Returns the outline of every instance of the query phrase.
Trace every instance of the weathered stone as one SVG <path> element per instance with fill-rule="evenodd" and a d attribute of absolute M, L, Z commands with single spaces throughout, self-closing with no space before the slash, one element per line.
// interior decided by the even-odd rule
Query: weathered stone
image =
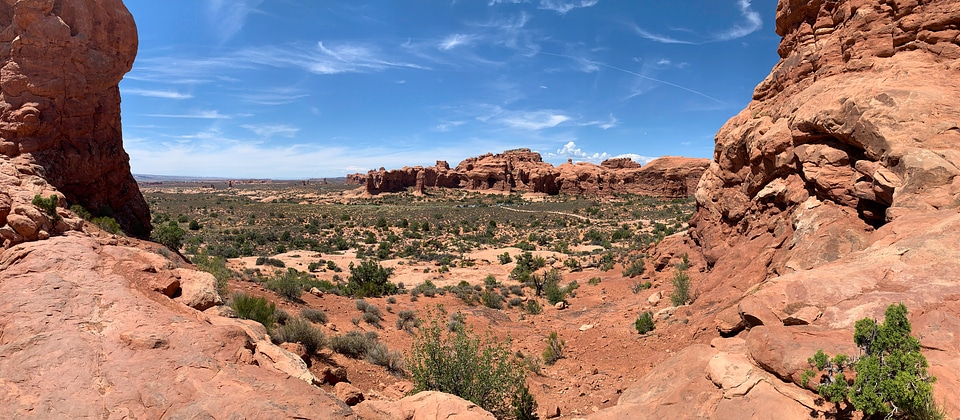
<path fill-rule="evenodd" d="M 335 394 L 339 400 L 350 406 L 355 406 L 365 399 L 363 394 L 360 389 L 347 382 L 339 382 L 334 386 Z"/>

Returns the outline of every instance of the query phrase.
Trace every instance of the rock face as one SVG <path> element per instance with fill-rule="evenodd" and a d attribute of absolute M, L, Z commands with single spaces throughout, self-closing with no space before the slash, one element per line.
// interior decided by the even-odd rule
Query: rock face
<path fill-rule="evenodd" d="M 769 373 L 789 386 L 770 380 L 739 393 L 720 383 L 696 385 L 704 390 L 697 398 L 684 399 L 681 381 L 657 381 L 664 374 L 689 375 L 704 371 L 719 350 L 696 345 L 675 356 L 675 370 L 659 365 L 640 384 L 637 392 L 625 392 L 616 411 L 606 412 L 608 418 L 665 406 L 679 413 L 699 413 L 714 419 L 734 406 L 743 417 L 770 403 L 770 385 L 779 394 L 774 413 L 809 417 L 809 392 L 797 387 L 806 359 L 821 345 L 826 351 L 856 353 L 852 345 L 853 324 L 863 316 L 881 319 L 888 304 L 903 302 L 909 307 L 914 336 L 920 337 L 934 377 L 936 400 L 944 404 L 950 419 L 960 415 L 955 389 L 960 389 L 960 280 L 960 125 L 960 2 L 955 0 L 870 2 L 865 0 L 807 1 L 780 0 L 775 27 L 781 37 L 780 61 L 754 92 L 753 101 L 717 133 L 714 158 L 696 190 L 698 209 L 689 235 L 711 269 L 695 280 L 700 294 L 691 310 L 702 310 L 704 329 L 712 322 L 724 334 L 745 337 L 746 345 L 723 356 L 742 372 L 752 370 L 762 378 Z M 668 243 L 653 253 L 670 254 Z M 830 407 L 815 406 L 821 413 Z"/>
<path fill-rule="evenodd" d="M 468 158 L 451 170 L 446 162 L 440 161 L 433 167 L 405 167 L 401 169 L 388 171 L 383 168 L 368 173 L 363 184 L 367 193 L 373 195 L 385 192 L 400 192 L 414 186 L 414 194 L 423 194 L 427 188 L 461 188 L 473 191 L 485 191 L 554 194 L 561 193 L 579 195 L 610 195 L 618 193 L 632 193 L 677 198 L 690 196 L 710 162 L 704 159 L 669 157 L 658 159 L 643 167 L 629 159 L 621 158 L 604 161 L 599 166 L 583 162 L 574 164 L 570 162 L 556 167 L 543 161 L 541 155 L 528 149 L 517 149 L 498 154 L 486 154 L 478 157 Z M 349 175 L 347 180 L 357 180 L 362 174 Z"/>
<path fill-rule="evenodd" d="M 6 415 L 16 418 L 218 418 L 246 417 L 253 413 L 266 418 L 354 418 L 350 408 L 310 383 L 317 381 L 298 357 L 271 344 L 261 324 L 251 321 L 209 316 L 155 291 L 155 286 L 181 274 L 171 261 L 152 251 L 157 245 L 134 240 L 98 239 L 79 232 L 19 245 L 0 253 L 0 390 L 0 402 Z"/>
<path fill-rule="evenodd" d="M 148 208 L 130 172 L 129 159 L 122 147 L 119 84 L 121 77 L 131 69 L 137 50 L 137 33 L 133 18 L 120 0 L 82 0 L 78 1 L 38 1 L 0 2 L 0 128 L 0 159 L 11 161 L 18 173 L 41 177 L 65 199 L 61 206 L 80 204 L 92 213 L 114 216 L 129 235 L 148 237 L 151 228 Z M 0 183 L 16 183 L 9 178 L 17 174 L 4 170 Z"/>

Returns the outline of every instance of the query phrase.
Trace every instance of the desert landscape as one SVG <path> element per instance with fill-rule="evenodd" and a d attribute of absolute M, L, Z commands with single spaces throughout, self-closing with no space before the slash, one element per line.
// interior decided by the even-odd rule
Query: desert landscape
<path fill-rule="evenodd" d="M 328 419 L 547 418 L 588 419 L 685 418 L 960 418 L 960 1 L 779 1 L 776 17 L 780 61 L 755 88 L 751 103 L 718 130 L 713 159 L 663 157 L 642 165 L 627 158 L 553 165 L 531 149 L 496 150 L 461 162 L 368 171 L 336 179 L 272 180 L 133 177 L 120 126 L 120 83 L 139 51 L 134 18 L 120 0 L 22 1 L 0 3 L 4 63 L 0 78 L 0 403 L 1 418 L 295 418 Z"/>

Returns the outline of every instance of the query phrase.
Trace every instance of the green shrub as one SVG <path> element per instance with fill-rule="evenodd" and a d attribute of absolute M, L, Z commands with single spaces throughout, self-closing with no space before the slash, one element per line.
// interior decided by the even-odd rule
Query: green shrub
<path fill-rule="evenodd" d="M 189 230 L 196 231 L 201 230 L 202 226 L 196 219 L 190 221 L 188 226 Z"/>
<path fill-rule="evenodd" d="M 397 294 L 399 288 L 395 285 L 387 280 L 392 273 L 392 269 L 382 267 L 379 263 L 365 259 L 359 266 L 355 266 L 351 263 L 349 267 L 351 273 L 344 291 L 349 296 L 362 298 L 365 297 L 379 297 L 385 295 Z"/>
<path fill-rule="evenodd" d="M 686 273 L 680 270 L 676 270 L 673 277 L 672 282 L 674 289 L 670 296 L 671 303 L 675 306 L 680 306 L 689 303 L 691 299 L 690 294 L 690 278 Z"/>
<path fill-rule="evenodd" d="M 270 336 L 277 345 L 284 342 L 298 343 L 302 344 L 308 354 L 314 354 L 325 346 L 326 339 L 323 333 L 312 325 L 310 322 L 302 318 L 294 318 L 277 328 Z"/>
<path fill-rule="evenodd" d="M 498 341 L 490 333 L 483 340 L 470 329 L 462 326 L 451 332 L 445 332 L 442 323 L 446 313 L 438 306 L 436 314 L 429 314 L 430 320 L 414 339 L 408 361 L 414 388 L 412 392 L 434 390 L 459 396 L 476 404 L 501 419 L 513 418 L 520 419 L 535 418 L 536 404 L 526 385 L 524 365 L 510 351 L 510 340 Z"/>
<path fill-rule="evenodd" d="M 513 260 L 507 251 L 502 254 L 499 254 L 498 256 L 499 264 L 504 265 L 512 262 Z"/>
<path fill-rule="evenodd" d="M 172 250 L 178 250 L 182 247 L 185 234 L 182 228 L 178 225 L 176 221 L 170 221 L 168 224 L 154 229 L 151 233 L 151 239 L 166 246 Z"/>
<path fill-rule="evenodd" d="M 842 353 L 831 358 L 820 350 L 807 361 L 818 370 L 807 370 L 800 380 L 804 386 L 818 373 L 823 373 L 817 386 L 818 393 L 826 400 L 835 403 L 838 413 L 842 402 L 864 413 L 864 417 L 895 416 L 922 419 L 942 419 L 946 416 L 933 400 L 932 383 L 936 380 L 927 373 L 928 364 L 922 353 L 919 340 L 911 336 L 911 326 L 907 316 L 907 308 L 902 304 L 891 304 L 886 310 L 884 324 L 878 324 L 874 319 L 865 318 L 855 322 L 854 341 L 861 351 L 861 356 L 852 358 Z M 851 385 L 843 372 L 848 369 L 855 371 L 856 377 Z"/>
<path fill-rule="evenodd" d="M 327 346 L 335 352 L 351 358 L 357 359 L 364 358 L 369 350 L 377 341 L 377 335 L 373 333 L 364 334 L 358 331 L 351 331 L 343 335 L 336 335 L 330 338 Z"/>
<path fill-rule="evenodd" d="M 533 273 L 546 265 L 546 260 L 542 257 L 535 257 L 529 252 L 524 252 L 516 258 L 517 264 L 511 272 L 508 278 L 524 283 L 530 281 L 530 278 Z"/>
<path fill-rule="evenodd" d="M 323 324 L 325 325 L 328 321 L 328 316 L 324 311 L 316 309 L 310 308 L 305 308 L 300 311 L 300 316 L 312 322 L 317 323 Z"/>
<path fill-rule="evenodd" d="M 192 261 L 202 271 L 209 273 L 214 276 L 217 282 L 217 291 L 222 296 L 226 296 L 228 292 L 228 280 L 238 275 L 226 266 L 226 260 L 222 257 L 216 257 L 203 254 L 198 254 L 192 257 Z"/>
<path fill-rule="evenodd" d="M 255 265 L 267 265 L 276 267 L 281 268 L 285 268 L 285 264 L 282 260 L 267 257 L 263 256 L 259 256 L 255 261 Z"/>
<path fill-rule="evenodd" d="M 285 272 L 276 275 L 266 283 L 266 287 L 280 296 L 291 301 L 298 301 L 303 292 L 303 283 L 301 277 L 301 273 L 292 268 L 288 268 Z"/>
<path fill-rule="evenodd" d="M 655 329 L 652 312 L 648 311 L 641 314 L 636 320 L 634 324 L 635 329 L 637 330 L 640 335 L 645 334 Z"/>
<path fill-rule="evenodd" d="M 92 218 L 92 214 L 79 204 L 71 205 L 69 209 L 78 216 L 85 220 L 89 220 Z"/>
<path fill-rule="evenodd" d="M 630 263 L 625 269 L 622 273 L 623 276 L 632 278 L 643 274 L 645 270 L 645 266 L 642 259 L 637 259 Z"/>
<path fill-rule="evenodd" d="M 275 320 L 274 314 L 276 310 L 275 304 L 261 297 L 254 297 L 237 291 L 232 297 L 230 306 L 236 311 L 238 316 L 242 319 L 248 319 L 256 321 L 265 326 L 268 330 L 273 327 Z"/>
<path fill-rule="evenodd" d="M 489 291 L 485 291 L 481 293 L 481 301 L 483 305 L 489 308 L 497 310 L 501 310 L 503 307 L 503 298 L 500 294 L 493 292 Z"/>
<path fill-rule="evenodd" d="M 121 234 L 122 230 L 118 222 L 112 217 L 103 216 L 101 217 L 95 217 L 90 222 L 97 226 L 104 231 L 108 232 L 112 234 Z"/>
<path fill-rule="evenodd" d="M 32 204 L 45 212 L 50 219 L 50 220 L 56 223 L 63 219 L 57 212 L 57 206 L 59 202 L 59 198 L 56 194 L 52 194 L 49 198 L 44 198 L 38 194 L 32 199 Z"/>
<path fill-rule="evenodd" d="M 559 339 L 557 331 L 553 331 L 549 335 L 546 341 L 547 343 L 547 347 L 542 355 L 544 362 L 548 365 L 554 365 L 559 359 L 563 358 L 563 349 L 565 345 L 564 341 Z"/>
<path fill-rule="evenodd" d="M 599 277 L 593 277 L 588 280 L 588 284 L 594 286 L 599 285 L 601 282 L 601 278 Z"/>
<path fill-rule="evenodd" d="M 391 351 L 384 343 L 377 341 L 368 348 L 366 353 L 365 360 L 369 363 L 385 367 L 391 373 L 399 375 L 403 373 L 404 365 L 404 361 L 402 353 L 395 351 Z"/>
<path fill-rule="evenodd" d="M 414 329 L 420 326 L 420 321 L 412 310 L 403 310 L 398 313 L 398 318 L 396 322 L 396 326 L 397 330 L 401 330 L 406 331 L 412 333 Z"/>
<path fill-rule="evenodd" d="M 277 308 L 275 311 L 274 316 L 276 323 L 280 325 L 285 325 L 294 318 L 286 311 L 281 308 Z"/>
<path fill-rule="evenodd" d="M 631 286 L 631 290 L 634 294 L 638 294 L 640 291 L 649 289 L 652 287 L 652 283 L 648 281 L 647 282 L 639 283 L 641 282 L 635 283 Z"/>
<path fill-rule="evenodd" d="M 575 281 L 570 282 L 566 287 L 560 287 L 559 282 L 562 277 L 558 269 L 553 269 L 545 274 L 544 279 L 543 292 L 549 303 L 553 305 L 566 300 L 568 295 L 572 295 L 579 286 L 579 284 Z"/>
<path fill-rule="evenodd" d="M 531 299 L 527 301 L 526 312 L 532 315 L 536 315 L 542 313 L 542 307 L 535 299 Z"/>

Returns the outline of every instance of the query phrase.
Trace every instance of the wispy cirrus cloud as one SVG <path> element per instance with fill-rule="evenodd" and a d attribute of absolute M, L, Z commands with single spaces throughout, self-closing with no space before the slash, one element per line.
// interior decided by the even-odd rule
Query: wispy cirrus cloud
<path fill-rule="evenodd" d="M 295 137 L 300 130 L 299 128 L 284 124 L 261 124 L 257 125 L 251 124 L 245 124 L 240 126 L 251 131 L 261 138 L 269 138 L 279 136 L 291 138 Z"/>
<path fill-rule="evenodd" d="M 237 97 L 246 102 L 258 105 L 269 106 L 283 105 L 293 103 L 300 99 L 311 96 L 301 90 L 293 88 L 288 88 L 282 87 L 269 90 L 254 90 L 236 94 Z"/>
<path fill-rule="evenodd" d="M 193 98 L 193 95 L 175 91 L 163 90 L 156 90 L 133 88 L 122 88 L 121 90 L 123 94 L 157 98 L 181 100 Z"/>
<path fill-rule="evenodd" d="M 448 51 L 457 47 L 461 46 L 465 46 L 470 44 L 478 38 L 474 35 L 468 35 L 457 33 L 448 36 L 441 41 L 440 42 L 438 48 L 444 51 Z"/>
<path fill-rule="evenodd" d="M 567 13 L 576 8 L 585 8 L 595 6 L 600 0 L 541 0 L 539 6 L 540 9 L 549 10 L 553 11 L 562 15 Z"/>
<path fill-rule="evenodd" d="M 639 37 L 656 42 L 667 44 L 679 44 L 696 45 L 708 43 L 728 41 L 741 38 L 750 34 L 762 28 L 763 24 L 763 20 L 758 12 L 752 9 L 751 0 L 737 0 L 736 4 L 739 10 L 741 21 L 735 22 L 729 28 L 716 32 L 705 35 L 696 36 L 695 32 L 693 34 L 698 39 L 684 39 L 679 37 L 653 32 L 641 27 L 634 23 L 628 23 L 628 25 Z M 685 30 L 682 32 L 692 33 L 692 31 Z"/>
<path fill-rule="evenodd" d="M 263 0 L 206 0 L 206 4 L 207 18 L 209 22 L 216 30 L 221 42 L 228 40 L 243 28 L 249 15 L 255 12 Z"/>
<path fill-rule="evenodd" d="M 234 82 L 238 79 L 231 79 L 223 74 L 227 71 L 254 70 L 265 67 L 299 69 L 313 74 L 326 75 L 349 73 L 374 73 L 396 68 L 430 70 L 428 66 L 402 59 L 376 45 L 347 42 L 328 44 L 321 41 L 312 46 L 292 44 L 266 47 L 250 47 L 222 55 L 210 57 L 181 57 L 159 56 L 138 59 L 138 64 L 127 78 L 134 80 L 161 83 L 178 83 L 201 84 L 217 81 Z"/>
<path fill-rule="evenodd" d="M 509 128 L 536 131 L 555 127 L 571 119 L 572 118 L 559 111 L 546 109 L 542 110 L 529 111 L 525 110 L 509 110 L 496 106 L 491 108 L 489 113 L 476 117 L 481 121 L 501 125 Z"/>
<path fill-rule="evenodd" d="M 737 4 L 744 22 L 739 22 L 732 27 L 713 36 L 715 41 L 723 41 L 741 38 L 762 28 L 763 22 L 759 13 L 752 9 L 750 0 L 738 0 Z"/>
<path fill-rule="evenodd" d="M 594 120 L 583 122 L 578 125 L 585 126 L 595 126 L 604 130 L 607 130 L 615 127 L 619 124 L 619 120 L 611 114 L 607 120 Z"/>
<path fill-rule="evenodd" d="M 162 118 L 173 118 L 196 119 L 232 119 L 232 116 L 222 114 L 215 110 L 210 111 L 200 111 L 182 114 L 147 114 L 144 116 Z"/>

